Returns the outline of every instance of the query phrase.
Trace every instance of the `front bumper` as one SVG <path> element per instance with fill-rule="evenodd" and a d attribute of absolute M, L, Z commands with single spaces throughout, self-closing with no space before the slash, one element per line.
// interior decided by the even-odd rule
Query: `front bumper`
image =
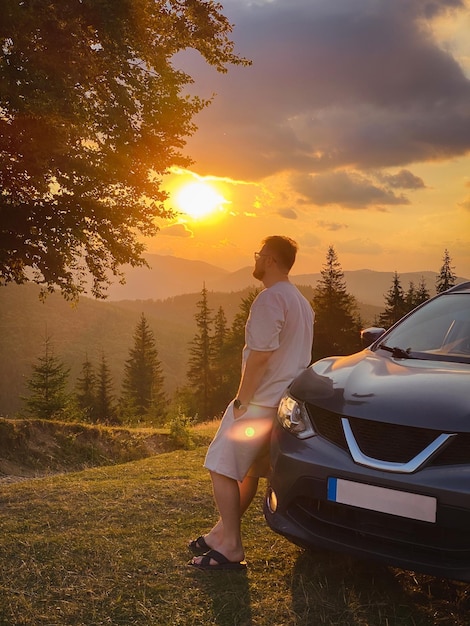
<path fill-rule="evenodd" d="M 271 529 L 303 547 L 333 550 L 350 553 L 362 558 L 378 560 L 394 566 L 470 582 L 470 465 L 425 468 L 413 474 L 401 475 L 369 469 L 355 464 L 348 452 L 318 436 L 302 441 L 276 426 L 272 444 L 272 472 L 264 508 L 266 520 Z M 328 501 L 327 486 L 329 477 L 348 480 L 405 492 L 437 498 L 436 522 L 432 523 Z"/>

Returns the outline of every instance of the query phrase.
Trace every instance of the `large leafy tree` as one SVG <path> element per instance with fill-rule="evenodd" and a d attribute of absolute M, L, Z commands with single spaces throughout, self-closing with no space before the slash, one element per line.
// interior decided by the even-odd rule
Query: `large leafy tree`
<path fill-rule="evenodd" d="M 321 277 L 314 291 L 312 302 L 315 313 L 315 328 L 313 350 L 313 355 L 315 359 L 321 358 L 332 355 L 345 355 L 353 352 L 360 348 L 360 323 L 357 311 L 357 304 L 355 298 L 347 292 L 345 277 L 334 247 L 330 246 L 327 252 L 325 263 L 321 271 Z"/>
<path fill-rule="evenodd" d="M 164 387 L 164 380 L 161 363 L 158 357 L 158 352 L 154 335 L 143 312 L 134 332 L 134 345 L 129 352 L 129 358 L 125 363 L 125 373 L 123 383 L 123 392 L 122 396 L 124 411 L 130 414 L 123 417 L 134 417 L 140 421 L 149 419 L 161 422 L 166 413 L 167 403 Z"/>
<path fill-rule="evenodd" d="M 248 63 L 233 52 L 230 24 L 221 12 L 222 4 L 209 0 L 1 0 L 0 11 L 0 283 L 21 282 L 32 279 L 51 292 L 57 286 L 66 297 L 74 298 L 84 290 L 90 275 L 92 294 L 103 298 L 111 275 L 120 276 L 122 264 L 143 265 L 141 235 L 150 236 L 158 230 L 154 218 L 169 216 L 163 204 L 166 197 L 161 188 L 161 177 L 172 166 L 190 163 L 181 153 L 185 138 L 196 130 L 191 118 L 208 102 L 187 95 L 186 87 L 193 79 L 175 66 L 175 54 L 187 49 L 196 50 L 219 71 L 226 71 L 227 65 Z"/>
<path fill-rule="evenodd" d="M 455 286 L 457 277 L 455 273 L 452 265 L 452 261 L 449 253 L 447 249 L 445 249 L 443 257 L 443 263 L 440 269 L 439 273 L 436 278 L 436 292 L 441 293 L 445 291 L 451 287 Z"/>

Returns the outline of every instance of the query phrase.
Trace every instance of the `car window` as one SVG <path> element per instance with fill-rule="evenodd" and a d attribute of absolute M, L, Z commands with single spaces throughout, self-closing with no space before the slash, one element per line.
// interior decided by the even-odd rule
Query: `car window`
<path fill-rule="evenodd" d="M 470 294 L 449 294 L 431 301 L 413 313 L 401 323 L 384 338 L 382 343 L 389 347 L 398 347 L 406 351 L 414 358 L 427 358 L 470 362 Z"/>

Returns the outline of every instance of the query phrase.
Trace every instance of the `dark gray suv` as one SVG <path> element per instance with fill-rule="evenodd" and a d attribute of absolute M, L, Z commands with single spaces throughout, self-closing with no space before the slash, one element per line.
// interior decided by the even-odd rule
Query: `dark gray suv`
<path fill-rule="evenodd" d="M 300 546 L 348 552 L 364 558 L 378 559 L 391 565 L 450 578 L 470 581 L 470 281 L 459 285 L 429 300 L 406 316 L 388 330 L 373 328 L 363 332 L 363 337 L 370 346 L 357 354 L 322 359 L 312 365 L 294 381 L 280 405 L 272 442 L 272 470 L 265 505 L 265 517 L 271 528 Z"/>

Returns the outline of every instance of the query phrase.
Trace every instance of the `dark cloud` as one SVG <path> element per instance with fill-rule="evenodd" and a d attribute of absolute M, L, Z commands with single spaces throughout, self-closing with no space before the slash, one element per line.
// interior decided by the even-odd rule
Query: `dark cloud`
<path fill-rule="evenodd" d="M 393 175 L 389 174 L 380 174 L 379 177 L 386 184 L 393 188 L 412 189 L 421 189 L 425 187 L 425 185 L 422 178 L 418 177 L 413 174 L 409 170 L 403 169 L 398 172 L 399 173 Z"/>
<path fill-rule="evenodd" d="M 277 212 L 280 216 L 285 218 L 288 219 L 296 220 L 298 216 L 296 212 L 292 209 L 288 208 L 282 208 L 284 209 L 279 209 Z"/>
<path fill-rule="evenodd" d="M 174 224 L 167 227 L 161 229 L 161 234 L 170 236 L 186 238 L 194 236 L 193 235 L 192 231 L 187 228 L 184 224 Z"/>
<path fill-rule="evenodd" d="M 228 74 L 219 76 L 201 63 L 187 68 L 196 80 L 195 86 L 217 94 L 213 104 L 197 117 L 199 130 L 187 146 L 201 172 L 254 180 L 285 170 L 320 172 L 344 166 L 361 168 L 403 167 L 415 162 L 449 158 L 466 153 L 470 148 L 470 83 L 456 59 L 433 39 L 428 21 L 445 12 L 457 11 L 465 5 L 460 0 L 354 0 L 279 0 L 249 3 L 244 0 L 231 0 L 224 3 L 226 12 L 235 25 L 234 36 L 237 51 L 253 60 L 252 68 L 230 68 Z"/>
<path fill-rule="evenodd" d="M 328 222 L 320 220 L 317 221 L 318 226 L 327 230 L 335 232 L 336 231 L 342 230 L 348 227 L 346 224 L 344 224 L 333 222 Z"/>
<path fill-rule="evenodd" d="M 291 181 L 293 189 L 302 196 L 305 202 L 321 206 L 336 204 L 345 208 L 360 209 L 371 207 L 381 207 L 387 205 L 404 205 L 409 204 L 408 199 L 402 195 L 397 196 L 393 191 L 375 184 L 372 180 L 358 173 L 350 173 L 339 171 L 313 175 L 298 174 L 293 176 Z"/>

